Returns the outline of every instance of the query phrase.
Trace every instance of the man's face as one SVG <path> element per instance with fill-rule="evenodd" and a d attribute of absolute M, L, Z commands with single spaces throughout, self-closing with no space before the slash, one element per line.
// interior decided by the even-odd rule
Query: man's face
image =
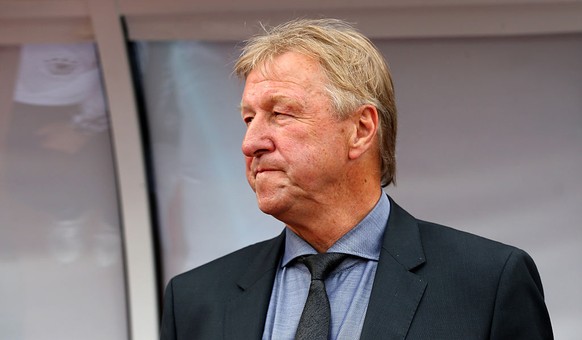
<path fill-rule="evenodd" d="M 242 145 L 242 149 L 246 162 L 246 173 L 249 184 L 255 192 L 259 207 L 262 211 L 282 220 L 286 221 L 323 205 L 332 205 L 341 190 L 337 190 L 347 178 L 346 167 L 348 160 L 348 139 L 353 127 L 350 119 L 339 120 L 335 117 L 330 100 L 324 89 L 325 76 L 321 72 L 319 64 L 314 60 L 298 53 L 288 52 L 275 58 L 272 63 L 257 68 L 248 75 L 242 99 L 242 118 L 248 127 Z"/>

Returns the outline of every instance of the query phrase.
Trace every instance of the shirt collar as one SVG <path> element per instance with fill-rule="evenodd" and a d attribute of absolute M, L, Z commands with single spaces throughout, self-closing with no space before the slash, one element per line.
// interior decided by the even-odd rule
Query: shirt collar
<path fill-rule="evenodd" d="M 370 213 L 331 247 L 327 252 L 336 252 L 349 254 L 370 260 L 378 261 L 380 253 L 384 233 L 390 212 L 390 202 L 385 194 L 381 194 L 380 199 Z M 297 235 L 290 229 L 286 227 L 285 250 L 281 263 L 281 267 L 285 266 L 294 259 L 299 256 L 318 253 L 312 246 Z"/>

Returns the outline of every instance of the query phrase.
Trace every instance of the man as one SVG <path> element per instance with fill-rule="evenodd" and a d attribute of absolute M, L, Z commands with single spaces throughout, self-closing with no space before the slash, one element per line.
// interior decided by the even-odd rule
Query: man
<path fill-rule="evenodd" d="M 394 182 L 395 166 L 396 112 L 391 77 L 383 58 L 369 40 L 341 20 L 297 20 L 277 27 L 248 41 L 234 69 L 246 82 L 241 104 L 242 118 L 248 128 L 241 147 L 245 156 L 247 177 L 261 210 L 286 224 L 285 232 L 273 239 L 253 245 L 174 278 L 166 289 L 161 339 L 279 339 L 314 338 L 318 327 L 323 329 L 323 338 L 342 339 L 552 339 L 552 332 L 538 272 L 531 258 L 519 249 L 445 227 L 415 219 L 385 195 L 381 188 Z M 322 277 L 316 277 L 309 254 L 338 253 L 349 255 Z M 320 319 L 320 310 L 313 311 L 312 296 L 321 296 L 324 316 Z"/>

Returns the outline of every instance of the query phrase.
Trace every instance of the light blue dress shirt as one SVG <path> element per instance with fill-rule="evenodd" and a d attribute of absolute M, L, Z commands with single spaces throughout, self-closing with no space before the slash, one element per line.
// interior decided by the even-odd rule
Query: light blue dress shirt
<path fill-rule="evenodd" d="M 355 255 L 346 260 L 330 273 L 325 282 L 331 308 L 331 318 L 330 339 L 359 339 L 361 333 L 381 249 L 385 229 L 390 211 L 390 204 L 386 195 L 382 194 L 379 201 L 370 213 L 355 227 L 335 243 L 328 251 Z M 306 267 L 292 260 L 299 256 L 318 253 L 309 244 L 287 228 L 286 231 L 285 250 L 276 275 L 269 306 L 263 335 L 263 339 L 284 340 L 294 338 L 301 314 L 307 297 L 311 279 L 311 275 Z"/>

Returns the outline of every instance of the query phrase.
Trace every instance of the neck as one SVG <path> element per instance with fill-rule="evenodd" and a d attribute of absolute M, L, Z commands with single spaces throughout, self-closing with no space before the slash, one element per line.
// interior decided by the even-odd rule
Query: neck
<path fill-rule="evenodd" d="M 342 195 L 346 199 L 333 202 L 333 204 L 319 205 L 310 212 L 301 213 L 301 218 L 286 222 L 287 227 L 301 237 L 320 253 L 325 252 L 342 237 L 357 225 L 374 207 L 377 203 L 382 193 L 381 187 L 377 185 L 374 190 L 370 190 L 360 191 L 351 195 Z"/>

